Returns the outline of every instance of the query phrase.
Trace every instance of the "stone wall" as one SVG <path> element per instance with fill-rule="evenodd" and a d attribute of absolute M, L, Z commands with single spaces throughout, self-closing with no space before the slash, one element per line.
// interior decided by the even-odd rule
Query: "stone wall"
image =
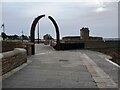
<path fill-rule="evenodd" d="M 18 40 L 14 41 L 16 40 L 8 40 L 6 41 L 2 41 L 2 52 L 5 52 L 13 50 L 15 48 L 22 48 L 23 46 L 23 45 L 22 41 Z"/>
<path fill-rule="evenodd" d="M 2 64 L 2 75 L 12 70 L 21 65 L 22 65 L 22 64 L 27 62 L 26 50 L 21 48 L 15 48 L 13 51 L 5 52 L 2 54 L 2 62 L 1 60 Z"/>
<path fill-rule="evenodd" d="M 33 43 L 27 43 L 25 44 L 24 45 L 25 50 L 26 48 L 26 52 L 28 56 L 32 55 L 32 47 Z"/>
<path fill-rule="evenodd" d="M 15 49 L 13 48 L 25 48 L 26 50 L 27 55 L 32 55 L 31 52 L 32 54 L 31 49 L 31 45 L 33 44 L 29 42 L 25 43 L 26 42 L 23 43 L 22 41 L 18 40 L 6 40 L 8 41 L 4 41 L 0 42 L 2 43 L 2 47 L 1 45 L 2 49 L 1 47 L 0 50 L 3 52 L 7 52 L 13 50 Z"/>

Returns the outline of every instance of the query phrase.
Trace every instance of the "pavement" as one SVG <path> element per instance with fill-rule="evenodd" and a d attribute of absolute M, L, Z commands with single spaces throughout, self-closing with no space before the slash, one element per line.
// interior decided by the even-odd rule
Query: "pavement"
<path fill-rule="evenodd" d="M 87 50 L 77 50 L 57 51 L 52 48 L 53 47 L 43 45 L 44 44 L 37 44 L 36 47 L 36 54 L 32 56 L 28 57 L 28 60 L 32 62 L 20 70 L 15 73 L 11 76 L 3 80 L 2 84 L 3 88 L 116 88 L 116 90 L 118 90 L 118 86 L 120 85 L 118 80 L 120 79 L 118 78 L 119 72 L 119 67 L 118 67 L 111 63 L 106 60 L 106 59 L 110 57 L 106 55 L 98 52 Z"/>

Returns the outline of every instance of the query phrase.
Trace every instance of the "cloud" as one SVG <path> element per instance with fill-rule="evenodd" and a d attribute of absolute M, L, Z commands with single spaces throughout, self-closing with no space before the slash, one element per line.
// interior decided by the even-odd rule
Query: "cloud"
<path fill-rule="evenodd" d="M 41 3 L 37 4 L 35 3 L 31 3 L 33 4 L 28 4 L 28 7 L 22 11 L 24 12 L 22 13 L 27 13 L 27 16 L 33 16 L 31 17 L 35 16 L 34 17 L 42 14 L 51 15 L 59 15 L 57 14 L 62 13 L 63 9 L 64 8 L 60 8 L 62 7 L 57 4 L 59 3 Z"/>
<path fill-rule="evenodd" d="M 107 11 L 107 9 L 103 7 L 100 7 L 96 9 L 96 10 L 94 11 L 98 13 Z"/>

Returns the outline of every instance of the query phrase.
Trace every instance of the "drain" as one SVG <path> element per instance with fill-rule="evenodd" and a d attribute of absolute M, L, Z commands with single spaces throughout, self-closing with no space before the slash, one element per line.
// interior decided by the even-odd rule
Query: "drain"
<path fill-rule="evenodd" d="M 66 62 L 70 60 L 67 60 L 61 59 L 58 61 L 62 62 Z"/>

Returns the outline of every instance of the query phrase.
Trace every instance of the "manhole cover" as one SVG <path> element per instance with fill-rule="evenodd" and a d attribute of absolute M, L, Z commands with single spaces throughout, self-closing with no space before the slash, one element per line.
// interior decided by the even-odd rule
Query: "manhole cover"
<path fill-rule="evenodd" d="M 62 62 L 66 62 L 70 60 L 67 60 L 61 59 L 58 61 Z"/>

